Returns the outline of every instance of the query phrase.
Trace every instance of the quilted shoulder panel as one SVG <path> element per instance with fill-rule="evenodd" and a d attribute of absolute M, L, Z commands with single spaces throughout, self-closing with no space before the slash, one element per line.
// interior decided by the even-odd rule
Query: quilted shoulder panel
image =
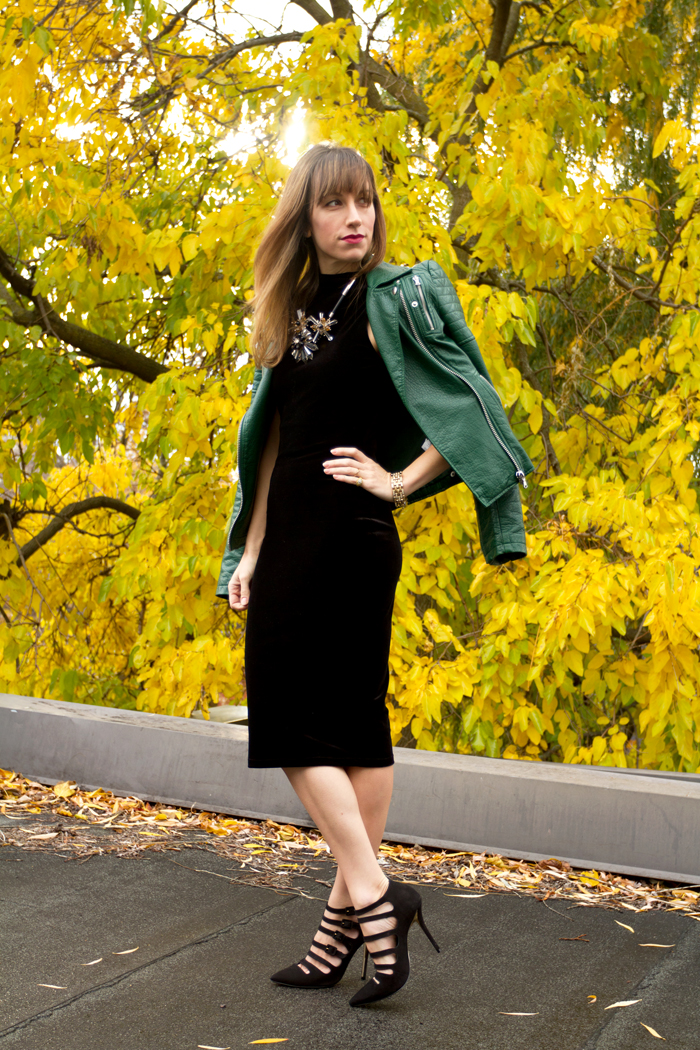
<path fill-rule="evenodd" d="M 493 385 L 492 381 L 484 362 L 475 337 L 467 325 L 461 303 L 453 284 L 441 266 L 433 259 L 421 264 L 428 276 L 426 284 L 432 303 L 437 310 L 451 336 L 460 348 L 465 352 L 480 375 Z"/>

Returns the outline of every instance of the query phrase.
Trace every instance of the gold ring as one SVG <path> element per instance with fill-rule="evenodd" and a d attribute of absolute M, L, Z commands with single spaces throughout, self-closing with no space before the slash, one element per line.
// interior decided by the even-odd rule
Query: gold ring
<path fill-rule="evenodd" d="M 356 483 L 358 486 L 362 486 L 363 482 L 363 480 L 362 478 L 358 476 L 356 482 Z"/>

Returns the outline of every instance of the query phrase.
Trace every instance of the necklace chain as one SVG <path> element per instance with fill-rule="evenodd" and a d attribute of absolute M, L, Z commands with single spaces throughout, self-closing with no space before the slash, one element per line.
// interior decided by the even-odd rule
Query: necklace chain
<path fill-rule="evenodd" d="M 357 278 L 353 278 L 345 287 L 335 305 L 327 317 L 320 311 L 318 317 L 307 316 L 301 309 L 297 310 L 297 319 L 293 322 L 292 333 L 291 353 L 296 361 L 307 361 L 312 359 L 315 351 L 319 348 L 318 343 L 320 337 L 330 342 L 334 338 L 331 332 L 331 328 L 338 323 L 335 317 L 336 312 L 351 289 L 356 282 Z"/>

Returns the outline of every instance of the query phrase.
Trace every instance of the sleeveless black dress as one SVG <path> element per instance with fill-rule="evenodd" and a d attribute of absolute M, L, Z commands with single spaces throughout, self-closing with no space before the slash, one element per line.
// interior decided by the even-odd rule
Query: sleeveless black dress
<path fill-rule="evenodd" d="M 332 343 L 321 339 L 311 361 L 296 361 L 289 350 L 273 371 L 271 395 L 280 414 L 280 447 L 270 481 L 265 535 L 251 583 L 245 642 L 245 657 L 249 729 L 249 768 L 318 765 L 380 767 L 393 764 L 386 698 L 393 601 L 401 569 L 401 549 L 390 502 L 324 473 L 323 464 L 335 446 L 354 446 L 382 465 L 382 449 L 405 411 L 383 362 L 368 339 L 364 286 L 339 312 Z M 330 314 L 350 275 L 322 275 L 318 294 L 306 309 L 308 315 Z"/>

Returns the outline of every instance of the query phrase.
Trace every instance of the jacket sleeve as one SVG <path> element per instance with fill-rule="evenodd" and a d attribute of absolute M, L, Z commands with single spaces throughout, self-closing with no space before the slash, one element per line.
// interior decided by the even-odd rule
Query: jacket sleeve
<path fill-rule="evenodd" d="M 481 548 L 488 564 L 500 564 L 525 557 L 527 553 L 526 536 L 519 487 L 516 483 L 487 508 L 474 495 Z M 432 260 L 427 263 L 431 279 L 431 286 L 440 315 L 450 336 L 465 353 L 479 374 L 493 386 L 493 382 L 487 370 L 476 340 L 467 325 L 461 304 L 453 285 L 439 264 Z"/>
<path fill-rule="evenodd" d="M 519 559 L 528 555 L 519 486 L 515 485 L 488 507 L 484 507 L 474 495 L 481 548 L 486 561 L 490 564 L 500 564 Z"/>
<path fill-rule="evenodd" d="M 216 590 L 216 594 L 218 598 L 228 599 L 228 585 L 241 559 L 244 550 L 244 546 L 232 548 L 230 542 L 233 525 L 241 508 L 242 498 L 242 492 L 241 485 L 237 483 L 232 512 L 227 530 L 224 552 Z M 249 410 L 255 399 L 261 380 L 263 372 L 262 368 L 255 366 Z M 239 435 L 242 422 L 242 418 L 239 427 Z"/>
<path fill-rule="evenodd" d="M 474 336 L 467 325 L 461 303 L 452 283 L 440 265 L 431 259 L 427 264 L 435 300 L 434 304 L 439 311 L 449 335 L 466 354 L 479 374 L 492 385 L 493 384 Z"/>

